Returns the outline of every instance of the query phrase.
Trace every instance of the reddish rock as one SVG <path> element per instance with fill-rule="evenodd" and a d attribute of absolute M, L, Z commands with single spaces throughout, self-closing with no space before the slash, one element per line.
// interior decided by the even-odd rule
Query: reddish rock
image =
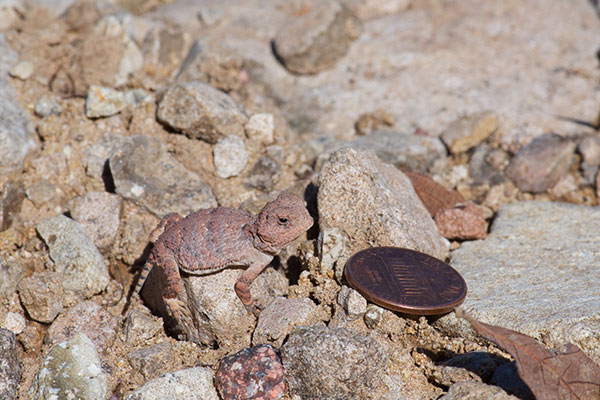
<path fill-rule="evenodd" d="M 216 386 L 222 398 L 226 400 L 240 399 L 273 400 L 280 399 L 286 392 L 283 369 L 280 359 L 271 345 L 260 345 L 244 349 L 223 359 L 215 377 Z"/>
<path fill-rule="evenodd" d="M 487 236 L 487 224 L 481 210 L 475 204 L 469 203 L 464 205 L 458 205 L 452 208 L 443 209 L 438 211 L 435 216 L 435 220 L 439 231 L 441 235 L 449 239 L 458 239 L 463 240 L 482 239 Z"/>

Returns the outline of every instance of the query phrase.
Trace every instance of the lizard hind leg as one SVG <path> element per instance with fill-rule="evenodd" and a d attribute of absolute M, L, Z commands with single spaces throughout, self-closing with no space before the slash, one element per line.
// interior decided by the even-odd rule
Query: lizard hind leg
<path fill-rule="evenodd" d="M 160 261 L 156 264 L 160 266 L 162 274 L 162 298 L 168 314 L 180 323 L 187 324 L 191 326 L 192 316 L 185 302 L 179 299 L 178 296 L 183 288 L 183 282 L 181 278 L 178 265 L 173 256 L 169 254 L 162 257 Z"/>

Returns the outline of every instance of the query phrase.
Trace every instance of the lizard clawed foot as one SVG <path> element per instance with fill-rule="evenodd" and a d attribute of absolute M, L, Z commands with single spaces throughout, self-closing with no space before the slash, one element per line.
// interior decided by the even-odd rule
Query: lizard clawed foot
<path fill-rule="evenodd" d="M 176 298 L 163 298 L 165 304 L 170 317 L 171 315 L 177 322 L 188 326 L 193 327 L 192 321 L 193 321 L 192 315 L 187 307 L 184 302 Z"/>

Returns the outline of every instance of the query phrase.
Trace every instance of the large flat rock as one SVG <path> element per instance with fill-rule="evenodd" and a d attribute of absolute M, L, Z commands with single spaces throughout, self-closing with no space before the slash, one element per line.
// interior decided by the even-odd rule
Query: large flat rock
<path fill-rule="evenodd" d="M 600 245 L 600 208 L 561 203 L 537 202 L 532 201 L 509 204 L 501 208 L 492 226 L 490 235 L 484 240 L 465 243 L 451 254 L 451 264 L 463 275 L 470 289 L 463 307 L 476 318 L 484 322 L 509 328 L 541 339 L 550 344 L 571 341 L 579 346 L 596 361 L 600 362 Z"/>

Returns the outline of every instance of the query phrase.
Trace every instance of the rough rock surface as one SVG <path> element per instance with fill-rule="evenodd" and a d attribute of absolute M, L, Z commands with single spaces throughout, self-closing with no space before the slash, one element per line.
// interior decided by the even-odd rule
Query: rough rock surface
<path fill-rule="evenodd" d="M 50 256 L 54 262 L 55 270 L 64 276 L 63 285 L 66 292 L 87 298 L 104 290 L 107 286 L 110 279 L 105 261 L 91 239 L 86 236 L 84 229 L 80 224 L 62 215 L 40 222 L 37 226 L 37 231 L 48 246 Z"/>
<path fill-rule="evenodd" d="M 282 348 L 282 358 L 290 393 L 305 398 L 331 399 L 335 398 L 354 399 L 368 398 L 369 394 L 380 388 L 381 384 L 381 374 L 387 365 L 388 359 L 384 349 L 377 341 L 372 338 L 346 328 L 337 328 L 333 329 L 321 326 L 297 327 Z"/>
<path fill-rule="evenodd" d="M 307 11 L 298 16 L 294 17 L 279 31 L 273 42 L 273 48 L 279 59 L 289 71 L 299 74 L 314 74 L 333 65 L 337 60 L 345 54 L 352 40 L 360 34 L 360 22 L 346 7 L 334 0 L 326 0 L 324 1 L 309 1 L 305 6 Z"/>
<path fill-rule="evenodd" d="M 531 201 L 509 204 L 502 207 L 492 226 L 490 235 L 484 240 L 465 243 L 451 254 L 451 265 L 462 274 L 469 288 L 469 294 L 463 306 L 477 319 L 489 324 L 502 326 L 538 338 L 543 337 L 546 343 L 560 343 L 573 342 L 598 363 L 600 359 L 600 303 L 591 286 L 600 279 L 600 271 L 596 266 L 600 250 L 596 244 L 597 232 L 590 228 L 600 224 L 600 212 L 597 208 L 569 204 Z"/>
<path fill-rule="evenodd" d="M 203 367 L 195 367 L 181 370 L 166 374 L 158 378 L 153 379 L 149 381 L 128 396 L 126 400 L 150 400 L 173 399 L 206 400 L 218 400 L 219 398 L 216 390 L 213 385 L 214 373 L 211 368 Z"/>
<path fill-rule="evenodd" d="M 28 315 L 33 319 L 39 322 L 46 323 L 52 322 L 63 309 L 63 294 L 62 276 L 57 273 L 49 271 L 42 271 L 24 279 L 19 284 L 19 294 L 21 302 L 27 311 Z"/>
<path fill-rule="evenodd" d="M 92 239 L 97 247 L 101 250 L 106 250 L 114 243 L 119 227 L 122 214 L 123 202 L 121 198 L 115 194 L 103 192 L 87 192 L 84 196 L 74 199 L 71 203 L 70 211 L 72 218 L 83 226 L 88 237 Z"/>
<path fill-rule="evenodd" d="M 373 246 L 398 246 L 421 251 L 443 260 L 448 256 L 448 248 L 445 241 L 441 236 L 429 214 L 416 194 L 409 179 L 400 171 L 391 165 L 381 162 L 374 153 L 365 150 L 343 149 L 333 154 L 321 170 L 318 197 L 319 221 L 323 253 L 322 260 L 322 268 L 331 269 L 335 264 L 338 277 L 346 260 L 357 251 Z"/>
<path fill-rule="evenodd" d="M 128 361 L 136 371 L 141 373 L 147 380 L 155 378 L 169 371 L 167 369 L 171 367 L 169 360 L 173 359 L 174 355 L 171 344 L 166 341 L 165 341 L 143 347 L 130 352 L 127 356 Z"/>
<path fill-rule="evenodd" d="M 158 139 L 149 136 L 137 135 L 121 140 L 121 146 L 114 150 L 109 159 L 109 164 L 116 188 L 116 192 L 124 198 L 132 200 L 157 215 L 162 216 L 172 212 L 178 212 L 184 215 L 201 208 L 211 208 L 217 205 L 213 193 L 209 186 L 202 182 L 197 175 L 189 171 L 168 153 L 165 147 Z"/>
<path fill-rule="evenodd" d="M 555 134 L 546 134 L 537 137 L 517 153 L 510 163 L 505 172 L 520 190 L 536 193 L 540 193 L 545 191 L 555 185 L 569 170 L 574 160 L 575 144 Z"/>
<path fill-rule="evenodd" d="M 184 282 L 184 289 L 182 295 L 187 296 L 187 304 L 192 310 L 193 321 L 194 327 L 181 324 L 177 325 L 177 330 L 184 334 L 187 340 L 209 346 L 217 346 L 237 350 L 246 347 L 250 344 L 251 331 L 256 319 L 246 310 L 234 291 L 235 284 L 241 271 L 237 269 L 226 269 L 214 274 L 199 276 L 188 275 Z M 163 316 L 167 315 L 165 307 L 160 298 L 161 289 L 158 278 L 158 268 L 154 268 L 150 274 L 142 292 L 142 296 L 152 309 L 160 312 Z M 259 275 L 258 280 L 263 275 Z"/>
<path fill-rule="evenodd" d="M 98 304 L 92 301 L 83 301 L 61 314 L 52 324 L 48 330 L 45 339 L 45 344 L 51 346 L 70 339 L 78 332 L 85 334 L 88 339 L 91 340 L 97 350 L 102 353 L 110 347 L 116 336 L 118 325 L 118 319 Z"/>
<path fill-rule="evenodd" d="M 286 298 L 280 297 L 273 300 L 260 314 L 253 336 L 253 345 L 267 343 L 279 348 L 295 326 L 307 326 L 319 323 L 319 318 L 316 305 L 310 299 L 304 298 Z"/>
<path fill-rule="evenodd" d="M 221 138 L 231 135 L 244 136 L 244 128 L 247 118 L 243 110 L 239 108 L 231 97 L 207 84 L 197 81 L 179 83 L 168 89 L 158 104 L 157 117 L 160 122 L 173 129 L 186 135 L 191 138 L 204 140 L 210 143 L 215 143 Z"/>
<path fill-rule="evenodd" d="M 6 329 L 0 328 L 0 398 L 7 399 L 16 399 L 21 376 L 21 367 L 17 357 L 16 340 L 14 333 Z"/>
<path fill-rule="evenodd" d="M 75 398 L 85 400 L 105 399 L 108 394 L 107 374 L 102 370 L 101 363 L 93 343 L 82 333 L 77 333 L 69 340 L 55 345 L 42 363 L 29 391 L 30 399 L 35 400 L 58 398 Z"/>

